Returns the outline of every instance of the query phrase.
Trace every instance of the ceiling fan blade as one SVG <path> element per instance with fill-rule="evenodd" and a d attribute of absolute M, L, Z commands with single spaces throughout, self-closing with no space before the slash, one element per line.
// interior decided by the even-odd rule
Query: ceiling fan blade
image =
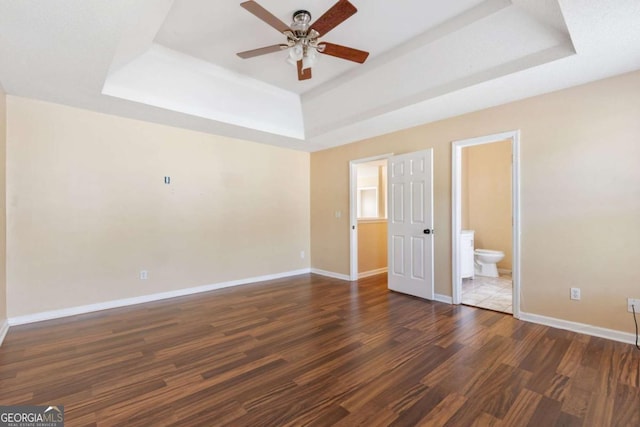
<path fill-rule="evenodd" d="M 311 79 L 312 75 L 311 70 L 311 68 L 309 68 L 303 69 L 303 62 L 304 61 L 301 60 L 297 61 L 297 66 L 298 80 L 302 81 L 303 80 Z"/>
<path fill-rule="evenodd" d="M 279 45 L 274 45 L 260 48 L 241 52 L 237 53 L 237 57 L 238 56 L 244 59 L 250 58 L 266 54 L 277 52 L 287 48 L 289 46 L 285 44 L 277 44 Z"/>
<path fill-rule="evenodd" d="M 256 2 L 251 0 L 242 3 L 239 5 L 263 21 L 277 30 L 282 33 L 290 30 L 289 26 L 287 25 L 271 13 Z"/>
<path fill-rule="evenodd" d="M 340 0 L 328 10 L 310 26 L 310 29 L 316 30 L 320 36 L 324 36 L 331 30 L 357 12 L 357 8 L 347 0 Z"/>
<path fill-rule="evenodd" d="M 318 43 L 318 52 L 328 55 L 351 61 L 356 62 L 361 64 L 364 63 L 369 55 L 369 52 L 359 50 L 352 48 L 326 42 Z"/>

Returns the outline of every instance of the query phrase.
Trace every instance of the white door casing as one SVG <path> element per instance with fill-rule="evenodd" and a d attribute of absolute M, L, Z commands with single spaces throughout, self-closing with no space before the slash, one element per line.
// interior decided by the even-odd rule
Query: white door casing
<path fill-rule="evenodd" d="M 513 295 L 512 308 L 514 318 L 520 318 L 521 262 L 521 234 L 520 201 L 520 130 L 482 136 L 464 140 L 454 141 L 452 145 L 452 282 L 452 296 L 453 304 L 460 304 L 462 299 L 462 286 L 460 253 L 462 221 L 462 148 L 507 140 L 511 140 L 512 152 L 511 182 L 512 196 L 512 270 Z"/>
<path fill-rule="evenodd" d="M 388 289 L 427 299 L 434 300 L 434 256 L 433 213 L 433 150 L 429 149 L 411 153 L 390 157 L 388 167 L 388 195 L 389 199 L 388 238 Z"/>

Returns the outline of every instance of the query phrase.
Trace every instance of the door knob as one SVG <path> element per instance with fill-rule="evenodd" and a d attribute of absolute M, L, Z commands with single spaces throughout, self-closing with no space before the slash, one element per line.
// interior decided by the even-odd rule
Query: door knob
<path fill-rule="evenodd" d="M 430 229 L 426 229 L 422 231 L 424 232 L 422 233 L 427 234 L 431 234 L 434 232 Z"/>

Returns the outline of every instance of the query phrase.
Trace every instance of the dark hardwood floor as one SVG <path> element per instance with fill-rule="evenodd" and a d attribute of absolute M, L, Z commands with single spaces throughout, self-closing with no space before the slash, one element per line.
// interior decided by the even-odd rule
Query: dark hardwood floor
<path fill-rule="evenodd" d="M 379 426 L 640 426 L 640 351 L 628 345 L 515 320 L 509 315 L 473 308 L 426 301 L 387 291 L 385 275 L 372 277 L 353 284 L 313 275 L 297 277 L 11 328 L 0 350 L 0 404 L 64 404 L 67 426 L 99 425 L 264 426 L 300 425 Z"/>

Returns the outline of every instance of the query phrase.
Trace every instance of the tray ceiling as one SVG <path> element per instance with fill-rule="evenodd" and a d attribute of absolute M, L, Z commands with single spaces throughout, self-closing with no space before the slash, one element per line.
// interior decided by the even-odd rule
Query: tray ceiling
<path fill-rule="evenodd" d="M 35 98 L 131 117 L 308 151 L 312 151 L 566 87 L 640 68 L 639 31 L 640 6 L 638 1 L 557 0 L 407 0 L 402 2 L 351 0 L 358 12 L 321 39 L 371 52 L 363 66 L 321 54 L 310 81 L 297 81 L 295 68 L 286 62 L 286 51 L 249 59 L 238 58 L 236 52 L 284 42 L 284 36 L 239 6 L 240 2 L 213 2 L 206 0 L 67 0 L 19 2 L 0 0 L 0 80 L 8 93 Z M 315 18 L 332 6 L 336 0 L 259 0 L 260 4 L 288 24 L 295 9 L 308 9 Z"/>

